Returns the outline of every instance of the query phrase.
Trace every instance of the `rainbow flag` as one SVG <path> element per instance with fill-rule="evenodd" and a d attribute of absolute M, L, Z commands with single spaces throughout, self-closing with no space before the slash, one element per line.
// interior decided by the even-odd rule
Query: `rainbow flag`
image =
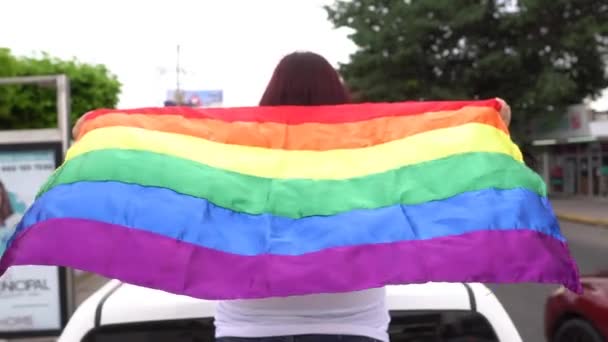
<path fill-rule="evenodd" d="M 523 282 L 560 283 L 575 291 L 580 291 L 579 275 L 548 199 L 542 179 L 522 163 L 522 156 L 499 115 L 500 104 L 494 100 L 480 101 L 383 103 L 317 107 L 275 107 L 200 109 L 172 107 L 125 110 L 100 110 L 89 113 L 62 166 L 51 177 L 4 246 L 6 250 L 0 260 L 0 274 L 13 265 L 60 265 L 93 272 L 134 284 L 207 299 L 256 298 L 351 291 L 396 284 L 435 282 L 475 282 L 498 283 Z"/>

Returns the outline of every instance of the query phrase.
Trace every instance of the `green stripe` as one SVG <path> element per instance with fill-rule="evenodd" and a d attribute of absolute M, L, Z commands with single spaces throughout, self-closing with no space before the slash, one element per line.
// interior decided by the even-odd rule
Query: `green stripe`
<path fill-rule="evenodd" d="M 88 152 L 69 161 L 58 170 L 40 192 L 46 191 L 55 186 L 80 181 L 116 181 L 171 189 L 179 193 L 206 199 L 219 206 L 241 212 L 253 214 L 270 213 L 281 216 L 296 218 L 317 215 L 330 215 L 355 209 L 384 207 L 396 204 L 415 204 L 448 198 L 463 192 L 492 188 L 502 189 L 525 188 L 545 196 L 544 184 L 538 175 L 508 155 L 493 153 L 468 153 L 408 166 L 382 173 L 340 181 L 328 180 L 285 179 L 281 180 L 255 177 L 213 168 L 206 165 L 175 157 L 142 151 L 112 149 Z"/>

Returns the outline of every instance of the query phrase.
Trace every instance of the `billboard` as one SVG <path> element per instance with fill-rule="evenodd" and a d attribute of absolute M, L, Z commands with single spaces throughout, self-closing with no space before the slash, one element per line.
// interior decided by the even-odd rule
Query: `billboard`
<path fill-rule="evenodd" d="M 65 269 L 51 266 L 21 266 L 10 268 L 0 279 L 0 336 L 35 336 L 56 335 L 66 323 L 67 315 Z M 38 191 L 60 163 L 62 156 L 61 142 L 55 143 L 32 143 L 0 145 L 0 240 L 7 239 L 27 209 L 33 202 Z"/>
<path fill-rule="evenodd" d="M 180 105 L 194 107 L 221 107 L 223 103 L 223 90 L 180 90 L 179 92 L 175 90 L 169 90 L 166 97 L 165 106 L 171 106 Z"/>

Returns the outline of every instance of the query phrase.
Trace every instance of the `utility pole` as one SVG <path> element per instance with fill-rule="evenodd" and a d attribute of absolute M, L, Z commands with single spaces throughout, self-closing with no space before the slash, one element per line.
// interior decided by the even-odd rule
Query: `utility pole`
<path fill-rule="evenodd" d="M 180 78 L 181 69 L 180 62 L 180 45 L 178 44 L 176 48 L 176 85 L 175 100 L 177 105 L 182 105 L 184 100 L 183 95 L 181 91 Z"/>
<path fill-rule="evenodd" d="M 184 99 L 183 98 L 181 89 L 179 81 L 179 75 L 181 71 L 181 69 L 179 65 L 179 59 L 180 47 L 178 43 L 177 46 L 177 51 L 175 65 L 175 102 L 179 105 L 181 105 Z"/>
<path fill-rule="evenodd" d="M 160 76 L 171 75 L 171 70 L 175 70 L 175 89 L 170 100 L 168 97 L 166 103 L 170 102 L 174 105 L 181 105 L 185 104 L 185 96 L 184 92 L 182 88 L 182 82 L 181 75 L 186 73 L 181 64 L 181 45 L 177 43 L 176 48 L 176 57 L 174 69 L 171 67 L 165 68 L 167 67 L 161 66 L 157 67 L 157 72 Z M 171 76 L 167 76 L 170 78 L 166 80 L 171 82 L 170 77 Z"/>

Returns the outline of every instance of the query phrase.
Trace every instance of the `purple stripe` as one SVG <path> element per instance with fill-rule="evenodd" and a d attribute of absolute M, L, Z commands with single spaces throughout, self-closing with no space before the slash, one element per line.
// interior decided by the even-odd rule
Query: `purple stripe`
<path fill-rule="evenodd" d="M 0 275 L 11 265 L 60 265 L 88 271 L 134 284 L 205 299 L 253 298 L 329 292 L 343 292 L 403 283 L 422 283 L 430 281 L 500 283 L 527 282 L 560 283 L 575 291 L 581 291 L 577 269 L 564 243 L 547 235 L 529 230 L 497 231 L 480 231 L 461 235 L 425 240 L 333 248 L 298 256 L 241 256 L 201 247 L 151 233 L 110 224 L 78 219 L 54 219 L 42 222 L 19 234 L 0 261 Z"/>

